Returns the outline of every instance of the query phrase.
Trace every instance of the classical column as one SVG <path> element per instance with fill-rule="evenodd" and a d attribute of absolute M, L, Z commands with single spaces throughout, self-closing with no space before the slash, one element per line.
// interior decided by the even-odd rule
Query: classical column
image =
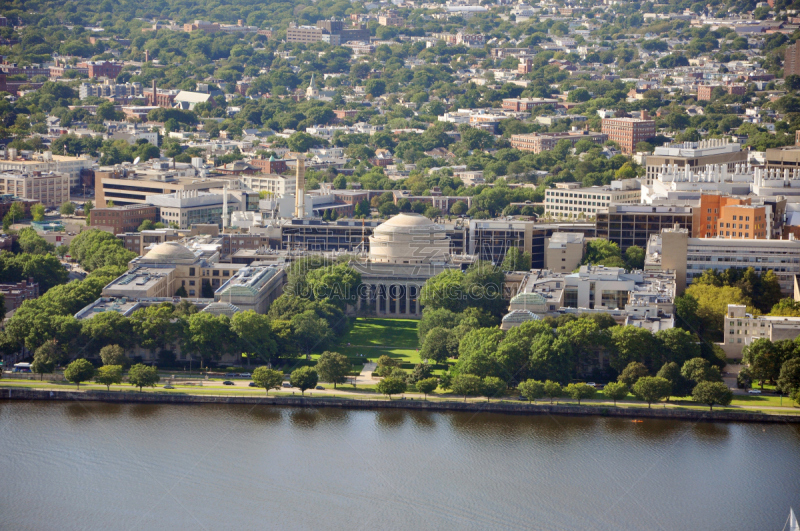
<path fill-rule="evenodd" d="M 405 296 L 405 312 L 407 316 L 410 314 L 410 288 L 409 284 L 404 286 Z"/>

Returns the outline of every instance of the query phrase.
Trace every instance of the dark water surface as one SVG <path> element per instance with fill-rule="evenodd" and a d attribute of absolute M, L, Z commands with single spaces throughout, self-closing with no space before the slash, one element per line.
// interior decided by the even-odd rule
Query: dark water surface
<path fill-rule="evenodd" d="M 327 529 L 756 530 L 782 530 L 791 505 L 800 510 L 800 426 L 692 423 L 651 420 L 638 424 L 623 419 L 519 416 L 491 414 L 277 408 L 262 406 L 199 406 L 0 402 L 0 528 L 37 530 L 92 529 Z"/>

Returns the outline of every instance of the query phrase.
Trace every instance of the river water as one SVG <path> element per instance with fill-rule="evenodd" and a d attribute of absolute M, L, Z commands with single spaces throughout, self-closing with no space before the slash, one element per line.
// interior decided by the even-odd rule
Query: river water
<path fill-rule="evenodd" d="M 0 402 L 0 529 L 62 530 L 67 529 L 335 529 L 748 530 L 782 530 L 791 505 L 800 510 L 800 427 L 787 425 L 719 424 L 647 420 L 639 424 L 623 419 L 402 411 L 361 411 L 213 405 L 141 405 L 86 403 Z"/>

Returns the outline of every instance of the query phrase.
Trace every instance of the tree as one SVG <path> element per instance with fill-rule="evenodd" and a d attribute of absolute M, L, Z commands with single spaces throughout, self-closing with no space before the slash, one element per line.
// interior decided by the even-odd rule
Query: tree
<path fill-rule="evenodd" d="M 293 387 L 301 388 L 301 393 L 303 396 L 305 390 L 316 386 L 318 382 L 318 373 L 314 368 L 306 366 L 307 367 L 301 367 L 293 371 L 290 376 L 290 382 Z"/>
<path fill-rule="evenodd" d="M 420 363 L 416 364 L 410 376 L 408 376 L 407 381 L 411 384 L 416 384 L 420 380 L 432 377 L 432 369 L 430 365 L 426 363 Z"/>
<path fill-rule="evenodd" d="M 487 402 L 489 402 L 491 397 L 495 397 L 505 393 L 508 387 L 505 381 L 500 378 L 492 376 L 486 376 L 482 382 L 482 394 L 487 397 Z"/>
<path fill-rule="evenodd" d="M 149 219 L 145 219 L 139 226 L 137 229 L 137 232 L 141 232 L 147 230 L 153 230 L 154 228 L 154 223 L 153 221 Z"/>
<path fill-rule="evenodd" d="M 451 389 L 452 385 L 453 378 L 453 374 L 449 371 L 442 374 L 439 379 L 439 385 L 444 391 Z"/>
<path fill-rule="evenodd" d="M 610 382 L 606 384 L 603 390 L 603 394 L 608 398 L 613 400 L 616 407 L 617 400 L 621 400 L 627 397 L 629 390 L 628 386 L 624 383 L 620 382 Z"/>
<path fill-rule="evenodd" d="M 631 387 L 642 377 L 648 376 L 649 372 L 644 364 L 637 362 L 632 362 L 625 367 L 618 377 L 618 381 L 625 384 L 630 387 Z"/>
<path fill-rule="evenodd" d="M 316 369 L 322 381 L 330 382 L 334 384 L 335 390 L 337 383 L 344 383 L 348 374 L 352 368 L 350 361 L 347 357 L 337 352 L 325 351 L 320 357 L 316 365 Z"/>
<path fill-rule="evenodd" d="M 380 377 L 388 376 L 394 368 L 399 368 L 399 363 L 388 355 L 382 355 L 378 359 L 376 368 L 374 374 Z"/>
<path fill-rule="evenodd" d="M 81 382 L 87 381 L 93 378 L 95 373 L 95 367 L 87 360 L 82 358 L 74 361 L 68 365 L 64 372 L 65 379 L 76 384 L 78 389 L 79 389 Z"/>
<path fill-rule="evenodd" d="M 697 357 L 685 362 L 681 369 L 681 375 L 688 380 L 691 380 L 699 383 L 703 381 L 718 382 L 722 381 L 721 375 L 719 369 L 710 365 L 710 363 L 705 359 Z"/>
<path fill-rule="evenodd" d="M 715 404 L 726 406 L 730 404 L 733 398 L 733 394 L 724 383 L 718 382 L 703 381 L 697 384 L 692 393 L 693 400 L 697 402 L 709 405 L 711 411 Z"/>
<path fill-rule="evenodd" d="M 563 392 L 561 385 L 557 382 L 547 380 L 544 384 L 544 389 L 545 395 L 550 398 L 550 403 L 552 404 L 554 398 L 562 396 Z"/>
<path fill-rule="evenodd" d="M 358 297 L 358 287 L 361 283 L 361 275 L 354 269 L 345 264 L 338 264 L 311 270 L 306 274 L 306 281 L 314 299 L 325 299 L 345 310 L 348 305 L 355 305 Z"/>
<path fill-rule="evenodd" d="M 658 331 L 655 335 L 660 347 L 661 357 L 663 362 L 674 362 L 681 366 L 686 360 L 701 356 L 701 349 L 694 335 L 680 328 L 672 328 Z"/>
<path fill-rule="evenodd" d="M 652 403 L 668 397 L 671 393 L 671 385 L 669 381 L 663 378 L 657 377 L 643 376 L 636 381 L 632 388 L 632 393 L 640 400 L 648 402 L 648 408 L 650 408 Z"/>
<path fill-rule="evenodd" d="M 691 384 L 681 373 L 681 368 L 676 362 L 670 362 L 663 365 L 656 375 L 669 381 L 671 385 L 671 393 L 675 396 L 684 396 L 691 391 Z M 669 395 L 666 400 L 669 401 Z"/>
<path fill-rule="evenodd" d="M 632 245 L 626 249 L 625 256 L 626 268 L 630 270 L 642 270 L 644 267 L 645 251 L 641 246 Z"/>
<path fill-rule="evenodd" d="M 142 391 L 143 387 L 155 387 L 156 383 L 158 383 L 160 379 L 156 368 L 139 363 L 131 367 L 128 373 L 128 377 L 129 383 L 133 386 L 138 387 L 140 392 Z"/>
<path fill-rule="evenodd" d="M 481 378 L 472 374 L 459 374 L 453 378 L 451 386 L 454 394 L 464 396 L 464 401 L 466 402 L 467 397 L 478 395 L 481 391 Z"/>
<path fill-rule="evenodd" d="M 267 396 L 270 389 L 280 389 L 284 376 L 282 371 L 271 369 L 265 366 L 260 366 L 255 369 L 252 374 L 253 383 L 258 387 L 265 389 Z"/>
<path fill-rule="evenodd" d="M 583 383 L 570 383 L 565 389 L 566 394 L 572 398 L 577 400 L 579 406 L 582 399 L 586 399 L 593 398 L 596 393 L 596 387 Z"/>
<path fill-rule="evenodd" d="M 530 253 L 520 251 L 518 247 L 513 247 L 508 250 L 502 263 L 501 268 L 504 271 L 529 271 L 531 267 L 531 257 Z"/>
<path fill-rule="evenodd" d="M 522 395 L 529 400 L 529 403 L 541 398 L 545 395 L 544 384 L 543 382 L 536 380 L 530 379 L 520 382 L 518 385 L 518 389 Z"/>
<path fill-rule="evenodd" d="M 238 312 L 234 314 L 230 322 L 231 331 L 236 334 L 239 340 L 239 344 L 242 349 L 254 353 L 265 362 L 269 362 L 277 353 L 277 344 L 273 336 L 269 317 L 263 314 L 259 314 L 252 310 L 248 310 L 243 312 Z"/>
<path fill-rule="evenodd" d="M 34 221 L 40 222 L 44 220 L 45 212 L 45 208 L 41 203 L 37 203 L 31 207 L 31 213 Z"/>
<path fill-rule="evenodd" d="M 21 202 L 17 201 L 13 201 L 11 205 L 7 214 L 11 219 L 12 224 L 15 223 L 17 219 L 22 219 L 25 213 Z"/>
<path fill-rule="evenodd" d="M 450 339 L 451 331 L 442 327 L 434 327 L 428 331 L 427 335 L 425 335 L 424 342 L 420 351 L 420 355 L 421 359 L 425 359 L 439 363 L 444 363 L 450 355 L 448 347 L 448 343 Z"/>
<path fill-rule="evenodd" d="M 392 394 L 397 394 L 404 393 L 407 388 L 407 384 L 403 379 L 391 376 L 382 379 L 376 386 L 376 390 L 380 393 L 388 396 L 391 401 Z"/>
<path fill-rule="evenodd" d="M 122 379 L 123 367 L 120 365 L 104 365 L 97 370 L 95 377 L 95 382 L 105 385 L 107 385 L 107 390 L 110 391 L 110 385 L 115 384 L 122 384 Z"/>
<path fill-rule="evenodd" d="M 614 346 L 610 361 L 610 365 L 616 370 L 621 371 L 632 362 L 641 361 L 645 360 L 657 351 L 657 343 L 652 333 L 647 329 L 635 327 L 636 326 L 621 326 L 611 329 L 611 339 Z M 633 383 L 625 382 L 631 385 Z"/>
<path fill-rule="evenodd" d="M 319 317 L 315 311 L 310 309 L 291 318 L 291 323 L 295 331 L 295 338 L 300 350 L 308 356 L 314 348 L 323 348 L 333 339 L 334 335 L 327 321 L 323 318 Z"/>
<path fill-rule="evenodd" d="M 800 388 L 800 358 L 794 358 L 785 361 L 781 367 L 779 377 L 777 381 L 777 385 L 781 392 L 787 394 L 791 394 L 796 389 Z"/>
<path fill-rule="evenodd" d="M 379 79 L 371 79 L 366 82 L 365 87 L 365 92 L 370 95 L 374 97 L 378 97 L 384 94 L 386 90 L 386 81 Z"/>
<path fill-rule="evenodd" d="M 124 367 L 126 367 L 131 363 L 125 354 L 125 350 L 119 345 L 107 345 L 100 349 L 99 355 L 104 365 L 118 365 Z"/>
<path fill-rule="evenodd" d="M 230 322 L 227 316 L 223 315 L 218 316 L 205 312 L 199 312 L 189 316 L 186 320 L 186 328 L 181 339 L 181 350 L 198 355 L 201 360 L 219 359 L 225 353 L 229 351 L 231 346 L 235 345 L 230 328 Z"/>
<path fill-rule="evenodd" d="M 72 216 L 75 212 L 75 207 L 71 201 L 65 201 L 60 207 L 60 211 L 61 215 L 66 216 Z"/>
<path fill-rule="evenodd" d="M 496 359 L 498 348 L 503 338 L 503 332 L 497 328 L 479 328 L 467 333 L 462 339 L 459 346 L 459 357 L 456 366 L 460 373 L 477 375 L 483 377 L 497 373 L 499 368 Z"/>
<path fill-rule="evenodd" d="M 61 352 L 55 340 L 48 340 L 39 347 L 35 352 L 33 362 L 31 366 L 34 373 L 40 374 L 40 380 L 43 380 L 43 373 L 52 373 L 61 358 Z"/>
<path fill-rule="evenodd" d="M 438 386 L 438 379 L 434 377 L 417 380 L 416 385 L 417 391 L 424 394 L 425 399 L 427 399 L 427 394 L 433 393 Z"/>

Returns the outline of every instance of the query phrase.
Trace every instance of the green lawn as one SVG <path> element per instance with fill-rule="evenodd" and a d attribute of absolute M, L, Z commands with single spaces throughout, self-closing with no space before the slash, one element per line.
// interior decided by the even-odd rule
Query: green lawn
<path fill-rule="evenodd" d="M 375 361 L 382 355 L 387 355 L 401 362 L 412 366 L 421 362 L 418 349 L 417 320 L 405 319 L 382 319 L 358 318 L 352 327 L 331 350 L 339 352 L 351 358 L 357 366 L 364 358 Z"/>

